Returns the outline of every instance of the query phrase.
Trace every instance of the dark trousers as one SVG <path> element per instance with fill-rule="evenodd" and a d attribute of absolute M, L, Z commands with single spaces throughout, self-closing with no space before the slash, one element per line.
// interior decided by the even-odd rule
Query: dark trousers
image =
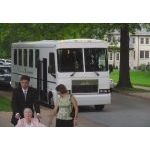
<path fill-rule="evenodd" d="M 66 120 L 56 119 L 56 127 L 73 127 L 74 125 L 73 124 L 73 120 Z"/>

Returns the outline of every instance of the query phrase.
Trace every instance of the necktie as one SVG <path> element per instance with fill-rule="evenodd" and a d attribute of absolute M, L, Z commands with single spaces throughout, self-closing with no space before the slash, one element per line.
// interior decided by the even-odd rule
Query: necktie
<path fill-rule="evenodd" d="M 24 91 L 25 100 L 26 102 L 27 91 Z"/>

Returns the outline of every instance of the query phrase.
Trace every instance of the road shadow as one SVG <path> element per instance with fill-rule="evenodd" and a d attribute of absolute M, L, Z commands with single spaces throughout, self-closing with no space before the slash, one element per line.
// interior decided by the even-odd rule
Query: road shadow
<path fill-rule="evenodd" d="M 79 106 L 79 111 L 80 113 L 89 112 L 100 112 L 104 110 L 96 110 L 94 106 Z"/>

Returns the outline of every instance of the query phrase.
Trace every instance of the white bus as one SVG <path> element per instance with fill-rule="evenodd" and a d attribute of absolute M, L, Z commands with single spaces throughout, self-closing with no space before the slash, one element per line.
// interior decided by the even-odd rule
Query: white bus
<path fill-rule="evenodd" d="M 55 91 L 55 87 L 60 84 L 64 84 L 67 88 L 69 93 L 73 94 L 77 98 L 79 106 L 94 105 L 96 109 L 103 109 L 105 104 L 111 104 L 110 82 L 109 78 L 108 59 L 107 53 L 108 43 L 104 41 L 100 40 L 92 39 L 71 39 L 69 40 L 47 40 L 32 42 L 20 42 L 12 44 L 12 54 L 11 52 L 12 60 L 12 73 L 11 84 L 13 88 L 18 86 L 19 81 L 21 75 L 26 75 L 30 76 L 30 86 L 36 88 L 39 92 L 39 100 L 45 104 L 52 105 L 57 98 L 57 92 Z"/>

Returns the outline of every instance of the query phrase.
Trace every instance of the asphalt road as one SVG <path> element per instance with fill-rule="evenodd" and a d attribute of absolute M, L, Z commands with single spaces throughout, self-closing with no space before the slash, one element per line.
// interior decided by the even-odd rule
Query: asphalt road
<path fill-rule="evenodd" d="M 104 126 L 117 127 L 149 127 L 150 125 L 150 100 L 145 100 L 141 98 L 138 98 L 130 96 L 124 95 L 117 93 L 112 93 L 112 104 L 105 107 L 104 111 L 100 112 L 96 112 L 93 107 L 85 108 L 81 108 L 80 116 L 86 119 L 91 122 L 95 123 L 95 125 L 98 124 L 100 124 Z"/>

